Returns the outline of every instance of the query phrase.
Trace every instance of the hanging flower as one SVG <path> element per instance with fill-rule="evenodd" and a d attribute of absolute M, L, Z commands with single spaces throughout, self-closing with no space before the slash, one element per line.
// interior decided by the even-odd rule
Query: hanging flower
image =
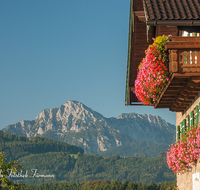
<path fill-rule="evenodd" d="M 167 163 L 170 169 L 171 167 L 172 171 L 174 171 L 175 175 L 177 173 L 183 173 L 187 171 L 189 166 L 194 165 L 198 162 L 197 161 L 200 157 L 200 123 L 198 126 L 190 127 L 190 129 L 184 133 L 186 134 L 182 136 L 181 140 L 178 141 L 171 145 L 170 148 L 167 153 Z"/>
<path fill-rule="evenodd" d="M 138 72 L 137 77 L 135 81 L 135 93 L 140 102 L 145 104 L 146 105 L 154 105 L 154 103 L 158 98 L 162 88 L 163 84 L 167 82 L 169 80 L 168 75 L 169 75 L 168 70 L 168 59 L 165 51 L 163 46 L 165 42 L 170 40 L 168 40 L 170 36 L 168 36 L 162 35 L 164 36 L 159 36 L 154 39 L 154 43 L 148 47 L 148 48 L 145 52 L 146 56 L 143 59 L 138 68 Z"/>

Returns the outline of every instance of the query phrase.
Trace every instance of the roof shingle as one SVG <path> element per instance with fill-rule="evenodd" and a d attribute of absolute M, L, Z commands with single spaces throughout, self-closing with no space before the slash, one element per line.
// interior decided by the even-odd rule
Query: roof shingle
<path fill-rule="evenodd" d="M 200 18 L 200 0 L 145 0 L 143 1 L 144 5 L 144 8 L 146 16 L 147 21 L 156 20 L 199 20 Z"/>

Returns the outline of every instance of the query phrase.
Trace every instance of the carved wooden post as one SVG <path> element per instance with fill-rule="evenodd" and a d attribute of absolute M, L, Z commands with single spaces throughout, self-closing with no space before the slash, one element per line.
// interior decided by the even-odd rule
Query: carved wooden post
<path fill-rule="evenodd" d="M 169 70 L 170 74 L 172 72 L 178 72 L 178 67 L 179 69 L 178 64 L 178 59 L 177 50 L 169 50 Z"/>

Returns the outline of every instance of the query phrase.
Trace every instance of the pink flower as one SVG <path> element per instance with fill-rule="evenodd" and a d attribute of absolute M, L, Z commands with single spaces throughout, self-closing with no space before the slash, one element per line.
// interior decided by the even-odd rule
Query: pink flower
<path fill-rule="evenodd" d="M 186 135 L 182 137 L 182 139 L 172 145 L 171 146 L 167 153 L 167 163 L 169 167 L 170 168 L 176 173 L 184 173 L 190 165 L 192 165 L 196 164 L 197 160 L 200 159 L 200 123 L 196 128 L 194 125 L 193 130 L 185 131 Z"/>
<path fill-rule="evenodd" d="M 169 80 L 168 77 L 168 68 L 167 70 L 168 65 L 166 53 L 160 53 L 165 51 L 164 50 L 163 45 L 165 41 L 168 41 L 168 37 L 164 36 L 160 36 L 155 39 L 153 39 L 154 43 L 148 47 L 148 48 L 145 52 L 146 56 L 143 59 L 138 68 L 138 72 L 137 77 L 135 81 L 135 91 L 137 98 L 138 96 L 139 101 L 147 105 L 154 105 L 154 103 L 158 98 L 163 84 Z"/>

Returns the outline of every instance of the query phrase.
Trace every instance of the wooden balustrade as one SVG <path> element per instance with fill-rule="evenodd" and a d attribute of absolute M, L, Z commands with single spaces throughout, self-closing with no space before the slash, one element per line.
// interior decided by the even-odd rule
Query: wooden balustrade
<path fill-rule="evenodd" d="M 168 82 L 164 86 L 154 107 L 157 108 L 169 108 L 171 111 L 182 112 L 191 104 L 200 91 L 200 37 L 173 37 L 171 42 L 166 42 L 164 46 L 169 55 L 169 68 L 170 78 Z"/>
<path fill-rule="evenodd" d="M 188 50 L 179 50 L 178 54 L 179 56 L 180 72 L 200 72 L 200 49 L 197 49 L 192 51 Z"/>
<path fill-rule="evenodd" d="M 170 74 L 173 73 L 183 73 L 200 72 L 200 37 L 174 37 L 173 36 L 172 41 L 168 42 L 165 43 L 165 50 L 168 51 L 169 55 L 169 70 Z"/>
<path fill-rule="evenodd" d="M 180 73 L 200 72 L 200 49 L 192 50 L 193 51 L 186 49 L 180 49 L 178 50 L 168 50 L 169 54 L 169 72 L 172 73 Z"/>

